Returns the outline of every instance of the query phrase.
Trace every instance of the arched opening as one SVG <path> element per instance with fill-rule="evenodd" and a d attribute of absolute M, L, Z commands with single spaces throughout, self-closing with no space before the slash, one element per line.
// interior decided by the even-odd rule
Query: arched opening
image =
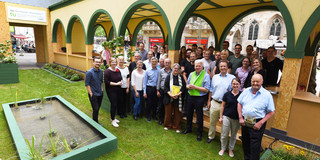
<path fill-rule="evenodd" d="M 72 43 L 71 48 L 71 52 L 67 50 L 68 53 L 77 55 L 84 56 L 86 55 L 86 45 L 85 47 L 86 36 L 83 24 L 81 20 L 78 16 L 75 15 L 71 17 L 68 24 L 67 33 L 67 38 L 66 43 Z"/>
<path fill-rule="evenodd" d="M 65 53 L 66 51 L 66 44 L 65 31 L 64 27 L 62 23 L 59 19 L 57 19 L 54 24 L 53 27 L 52 42 L 55 43 L 56 43 L 53 49 L 55 53 L 56 52 L 60 52 Z"/>
<path fill-rule="evenodd" d="M 95 27 L 94 38 L 93 50 L 98 53 L 99 53 L 104 50 L 103 49 L 103 48 L 101 44 L 105 41 L 107 40 L 107 34 L 104 28 L 99 24 L 98 23 Z"/>
<path fill-rule="evenodd" d="M 242 44 L 242 40 L 240 30 L 238 30 L 240 29 L 236 30 L 234 34 L 232 33 L 233 34 L 232 43 L 229 44 L 231 44 L 229 48 L 229 50 L 234 50 L 235 45 L 238 44 Z"/>

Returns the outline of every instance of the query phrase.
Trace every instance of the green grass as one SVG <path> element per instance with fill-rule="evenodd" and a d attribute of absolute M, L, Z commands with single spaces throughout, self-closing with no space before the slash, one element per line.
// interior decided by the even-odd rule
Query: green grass
<path fill-rule="evenodd" d="M 110 120 L 110 114 L 105 110 L 109 108 L 109 103 L 106 94 L 104 94 L 103 107 L 99 113 L 99 120 L 105 128 L 118 138 L 118 149 L 108 154 L 102 156 L 96 159 L 230 159 L 226 152 L 223 157 L 218 155 L 220 148 L 220 141 L 217 137 L 211 144 L 206 144 L 207 132 L 203 132 L 203 139 L 200 143 L 196 139 L 196 128 L 192 134 L 184 135 L 178 134 L 171 130 L 166 131 L 154 121 L 148 123 L 145 118 L 135 121 L 130 115 L 124 119 L 117 117 L 121 122 L 119 123 L 120 127 L 116 128 L 112 127 Z M 10 84 L 0 85 L 0 104 L 11 102 L 15 101 L 16 88 L 18 91 L 18 101 L 36 98 L 40 98 L 42 93 L 45 96 L 60 95 L 86 114 L 91 117 L 92 111 L 86 90 L 83 82 L 69 83 L 41 70 L 19 70 L 20 83 L 16 84 Z M 18 159 L 14 145 L 6 122 L 2 107 L 1 105 L 0 112 L 0 128 L 1 132 L 0 137 L 0 158 L 4 160 L 7 159 Z M 234 159 L 243 159 L 243 155 L 242 148 L 237 144 L 234 151 L 235 155 Z M 183 122 L 183 128 L 185 128 L 185 124 Z"/>

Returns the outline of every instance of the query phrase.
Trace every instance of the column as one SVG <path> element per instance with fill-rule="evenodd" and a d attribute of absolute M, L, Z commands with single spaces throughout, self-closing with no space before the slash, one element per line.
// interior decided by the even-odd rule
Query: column
<path fill-rule="evenodd" d="M 66 52 L 67 64 L 65 65 L 69 66 L 69 60 L 68 56 L 72 54 L 72 43 L 66 43 L 66 48 L 67 54 Z"/>
<path fill-rule="evenodd" d="M 289 118 L 292 101 L 292 99 L 296 92 L 302 61 L 302 59 L 292 58 L 286 58 L 284 62 L 283 72 L 280 85 L 278 98 L 276 106 L 275 117 L 274 123 L 272 127 L 275 128 L 285 131 L 286 131 L 287 127 L 287 123 Z"/>
<path fill-rule="evenodd" d="M 5 42 L 6 40 L 11 41 L 10 30 L 9 24 L 7 20 L 7 15 L 6 11 L 5 2 L 0 2 L 0 16 L 1 14 L 0 23 L 0 36 L 1 34 L 0 39 L 0 43 L 7 43 Z M 8 51 L 8 52 L 12 52 L 12 47 L 10 47 Z"/>
<path fill-rule="evenodd" d="M 86 45 L 86 65 L 85 63 L 86 67 L 86 71 L 88 71 L 92 66 L 90 65 L 92 64 L 88 62 L 91 61 L 92 55 L 93 45 L 92 44 L 90 45 Z"/>
<path fill-rule="evenodd" d="M 303 57 L 302 62 L 300 74 L 298 84 L 300 86 L 304 86 L 305 88 L 304 92 L 305 91 L 307 91 L 309 83 L 311 73 L 314 60 L 314 56 L 304 56 L 304 59 Z"/>
<path fill-rule="evenodd" d="M 168 56 L 168 58 L 172 60 L 172 65 L 175 63 L 179 63 L 179 50 L 169 50 L 168 53 L 169 51 Z"/>

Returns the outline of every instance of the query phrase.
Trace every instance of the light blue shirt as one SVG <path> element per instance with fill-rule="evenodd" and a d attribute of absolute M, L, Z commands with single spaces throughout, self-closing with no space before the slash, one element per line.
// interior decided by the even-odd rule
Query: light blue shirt
<path fill-rule="evenodd" d="M 217 74 L 213 76 L 211 83 L 211 86 L 210 91 L 212 94 L 211 96 L 214 100 L 219 101 L 221 102 L 223 97 L 225 93 L 232 90 L 232 84 L 231 86 L 232 81 L 235 77 L 236 76 L 227 73 L 225 76 L 220 75 L 222 74 Z"/>
<path fill-rule="evenodd" d="M 257 119 L 264 118 L 266 114 L 270 112 L 275 111 L 275 108 L 273 98 L 269 91 L 268 91 L 262 87 L 256 92 L 258 93 L 254 94 L 252 92 L 252 87 L 245 89 L 238 98 L 238 102 L 242 105 L 242 115 L 245 116 L 245 115 L 249 116 L 253 116 Z"/>
<path fill-rule="evenodd" d="M 202 87 L 207 88 L 205 89 L 210 90 L 210 75 L 207 73 L 205 73 L 202 85 Z M 189 75 L 187 82 L 187 85 L 190 84 L 191 79 L 191 75 L 194 73 L 192 71 Z M 199 96 L 203 96 L 207 94 L 207 92 L 201 92 L 200 91 Z M 196 72 L 195 70 L 194 72 Z M 189 94 L 189 91 L 188 92 Z"/>
<path fill-rule="evenodd" d="M 156 87 L 157 85 L 158 76 L 159 72 L 159 69 L 155 68 L 157 69 L 150 69 L 146 71 L 143 83 L 143 89 L 145 94 L 146 92 L 146 88 L 147 86 L 151 86 Z"/>

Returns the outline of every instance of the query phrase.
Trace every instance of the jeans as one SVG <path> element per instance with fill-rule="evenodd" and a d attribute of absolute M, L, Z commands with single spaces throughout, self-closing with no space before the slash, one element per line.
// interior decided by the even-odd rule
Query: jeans
<path fill-rule="evenodd" d="M 135 103 L 133 109 L 133 115 L 136 116 L 139 114 L 140 114 L 141 110 L 142 103 L 141 105 L 142 102 L 143 104 L 143 90 L 139 91 L 137 91 L 139 95 L 139 97 L 136 97 L 134 90 L 133 93 L 135 99 Z"/>
<path fill-rule="evenodd" d="M 104 95 L 98 96 L 92 95 L 92 97 L 90 97 L 90 94 L 88 94 L 89 98 L 92 108 L 93 112 L 92 116 L 93 120 L 97 122 L 98 123 L 99 123 L 98 120 L 98 115 L 102 100 L 103 96 Z"/>

